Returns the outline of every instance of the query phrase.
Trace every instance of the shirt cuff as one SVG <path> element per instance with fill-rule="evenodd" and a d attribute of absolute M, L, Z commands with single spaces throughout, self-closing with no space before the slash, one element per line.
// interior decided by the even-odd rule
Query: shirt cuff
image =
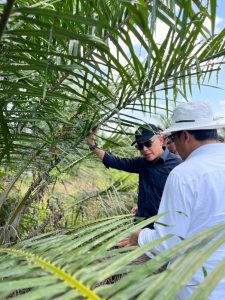
<path fill-rule="evenodd" d="M 148 228 L 144 228 L 140 233 L 138 239 L 138 244 L 140 247 L 144 246 L 148 244 L 153 241 L 152 236 L 152 231 L 154 231 Z M 154 256 L 151 252 L 147 251 L 149 252 L 144 253 L 151 258 L 155 257 Z"/>

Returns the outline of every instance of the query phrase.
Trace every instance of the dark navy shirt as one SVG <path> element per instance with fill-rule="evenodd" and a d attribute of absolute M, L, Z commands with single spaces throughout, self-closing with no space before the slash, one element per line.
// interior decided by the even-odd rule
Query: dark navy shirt
<path fill-rule="evenodd" d="M 130 158 L 122 158 L 111 154 L 106 152 L 104 156 L 103 161 L 104 165 L 108 168 L 110 167 L 132 173 L 139 173 L 139 181 L 138 204 L 138 211 L 136 216 L 141 217 L 148 218 L 153 216 L 157 214 L 163 191 L 167 178 L 172 169 L 176 166 L 182 162 L 181 158 L 165 149 L 163 155 L 159 158 L 152 162 L 147 160 L 141 156 L 129 159 Z M 147 227 L 153 228 L 152 224 Z"/>

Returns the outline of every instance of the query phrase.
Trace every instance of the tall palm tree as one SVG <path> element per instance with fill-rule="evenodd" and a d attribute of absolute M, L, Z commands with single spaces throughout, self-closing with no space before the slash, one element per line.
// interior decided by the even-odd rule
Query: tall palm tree
<path fill-rule="evenodd" d="M 121 0 L 59 1 L 51 0 L 38 2 L 33 0 L 16 2 L 8 0 L 2 7 L 1 27 L 0 82 L 0 160 L 2 166 L 7 166 L 8 170 L 16 170 L 11 180 L 0 197 L 0 207 L 6 202 L 8 195 L 15 183 L 26 170 L 34 169 L 36 175 L 31 186 L 12 212 L 6 223 L 7 226 L 17 226 L 24 206 L 28 206 L 47 185 L 52 182 L 52 171 L 56 169 L 62 171 L 80 162 L 89 155 L 83 142 L 89 130 L 97 126 L 106 131 L 128 132 L 127 128 L 131 128 L 141 121 L 123 112 L 127 109 L 147 111 L 151 112 L 157 105 L 157 95 L 163 91 L 165 96 L 165 110 L 169 109 L 168 94 L 172 95 L 175 103 L 179 94 L 186 96 L 187 90 L 191 90 L 192 82 L 197 80 L 199 85 L 213 72 L 218 72 L 224 57 L 224 30 L 215 36 L 214 31 L 216 1 L 211 1 L 205 5 L 199 1 L 126 1 Z M 166 31 L 165 37 L 160 43 L 156 42 L 159 24 L 163 24 Z M 212 31 L 204 26 L 206 19 L 211 19 Z"/>
<path fill-rule="evenodd" d="M 224 29 L 217 36 L 213 33 L 215 18 L 216 0 L 204 5 L 199 1 L 110 1 L 102 0 L 80 1 L 32 1 L 8 1 L 1 6 L 2 10 L 0 34 L 1 38 L 0 109 L 0 160 L 2 166 L 7 166 L 8 170 L 16 169 L 16 173 L 0 197 L 0 207 L 6 202 L 9 193 L 21 174 L 31 169 L 37 174 L 31 186 L 12 212 L 6 223 L 7 226 L 18 224 L 22 209 L 34 200 L 37 194 L 53 181 L 52 172 L 56 167 L 59 173 L 80 162 L 89 155 L 83 142 L 89 130 L 97 126 L 107 131 L 127 132 L 124 128 L 131 128 L 141 121 L 123 113 L 127 109 L 150 111 L 157 106 L 157 95 L 163 91 L 165 96 L 165 108 L 168 112 L 168 94 L 172 95 L 175 103 L 179 93 L 184 96 L 191 88 L 193 79 L 200 84 L 213 72 L 218 72 L 224 57 Z M 166 29 L 165 37 L 160 43 L 156 43 L 158 24 L 163 24 Z M 212 25 L 212 31 L 204 26 L 206 18 L 210 18 Z"/>
<path fill-rule="evenodd" d="M 214 36 L 204 25 L 205 20 L 211 17 L 213 29 L 216 1 L 210 1 L 212 14 L 198 1 L 168 1 L 167 6 L 165 1 L 106 1 L 101 0 L 81 1 L 38 1 L 16 1 L 7 20 L 8 10 L 3 11 L 2 19 L 7 21 L 1 43 L 1 124 L 1 164 L 26 162 L 30 165 L 35 161 L 48 166 L 58 164 L 65 152 L 82 145 L 87 132 L 93 127 L 104 125 L 105 130 L 114 124 L 121 127 L 135 125 L 135 121 L 119 113 L 126 108 L 150 110 L 157 105 L 157 92 L 164 90 L 165 96 L 165 108 L 168 109 L 168 94 L 171 90 L 175 103 L 178 94 L 186 95 L 186 90 L 191 88 L 192 80 L 197 80 L 200 84 L 206 75 L 219 70 L 224 56 L 224 30 Z M 155 43 L 158 23 L 164 24 L 168 32 L 160 44 Z M 15 1 L 7 1 L 8 7 Z M 138 56 L 140 49 L 142 56 Z"/>
<path fill-rule="evenodd" d="M 215 36 L 214 31 L 216 1 L 113 0 L 50 0 L 44 1 L 24 0 L 7 0 L 5 4 L 0 4 L 1 13 L 0 26 L 0 160 L 6 171 L 13 175 L 10 182 L 4 188 L 0 197 L 0 207 L 7 202 L 8 196 L 16 182 L 24 172 L 28 173 L 33 172 L 33 182 L 22 198 L 18 199 L 5 222 L 1 237 L 2 241 L 7 240 L 18 225 L 25 210 L 45 189 L 57 176 L 85 160 L 90 155 L 84 141 L 88 131 L 98 125 L 103 131 L 117 133 L 111 137 L 107 135 L 112 147 L 120 142 L 119 133 L 127 132 L 141 121 L 123 112 L 127 109 L 151 111 L 158 106 L 158 94 L 164 92 L 165 100 L 165 110 L 169 110 L 169 94 L 175 102 L 179 94 L 185 97 L 193 81 L 201 85 L 214 72 L 218 72 L 224 60 L 224 30 Z M 128 264 L 147 249 L 128 249 L 124 251 L 111 249 L 115 242 L 146 224 L 142 223 L 134 226 L 129 217 L 121 216 L 95 222 L 91 226 L 87 224 L 71 232 L 54 232 L 22 242 L 11 248 L 0 248 L 0 270 L 5 270 L 0 285 L 0 294 L 2 298 L 18 296 L 22 299 L 72 299 L 79 298 L 80 294 L 91 299 L 107 298 L 124 299 L 137 296 L 141 299 L 173 299 L 176 294 L 208 257 L 225 239 L 219 234 L 225 229 L 223 224 L 186 241 L 143 266 L 135 266 Z M 196 292 L 192 299 L 205 299 L 224 275 L 224 262 L 222 262 Z M 107 278 L 118 273 L 129 273 L 113 288 L 102 285 Z M 163 24 L 166 32 L 164 38 L 158 44 L 157 39 L 159 24 Z M 159 268 L 178 256 L 167 272 L 155 273 Z M 205 19 L 210 19 L 212 24 L 211 29 L 205 27 Z M 121 232 L 121 225 L 128 230 Z M 218 235 L 220 239 L 212 240 Z M 207 244 L 208 246 L 199 252 Z"/>

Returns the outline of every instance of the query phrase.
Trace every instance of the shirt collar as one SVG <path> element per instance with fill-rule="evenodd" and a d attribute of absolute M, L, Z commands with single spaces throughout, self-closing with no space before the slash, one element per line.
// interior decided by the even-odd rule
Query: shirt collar
<path fill-rule="evenodd" d="M 168 149 L 165 147 L 163 147 L 163 152 L 161 156 L 161 157 L 156 158 L 154 161 L 147 161 L 148 164 L 154 164 L 158 162 L 159 161 L 163 161 L 164 163 L 167 159 L 170 153 Z"/>
<path fill-rule="evenodd" d="M 168 156 L 170 153 L 168 149 L 166 148 L 164 149 L 162 150 L 164 150 L 162 155 L 161 155 L 160 159 L 164 161 L 162 162 L 164 162 L 167 160 Z"/>
<path fill-rule="evenodd" d="M 219 152 L 224 151 L 225 145 L 224 143 L 211 143 L 213 144 L 209 144 L 203 145 L 201 146 L 196 149 L 191 153 L 189 155 L 186 159 L 187 160 L 195 156 L 211 153 L 212 154 L 216 152 Z"/>

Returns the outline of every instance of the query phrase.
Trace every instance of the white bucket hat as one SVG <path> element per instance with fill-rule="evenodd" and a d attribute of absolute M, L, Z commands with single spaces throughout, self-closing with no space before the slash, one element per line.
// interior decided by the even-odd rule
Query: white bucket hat
<path fill-rule="evenodd" d="M 174 110 L 172 117 L 172 122 L 169 128 L 161 132 L 166 135 L 170 134 L 174 132 L 185 130 L 199 130 L 216 129 L 225 127 L 225 118 L 216 120 L 213 117 L 213 113 L 211 108 L 208 103 L 204 102 L 190 102 L 186 103 L 183 103 L 177 106 Z"/>

